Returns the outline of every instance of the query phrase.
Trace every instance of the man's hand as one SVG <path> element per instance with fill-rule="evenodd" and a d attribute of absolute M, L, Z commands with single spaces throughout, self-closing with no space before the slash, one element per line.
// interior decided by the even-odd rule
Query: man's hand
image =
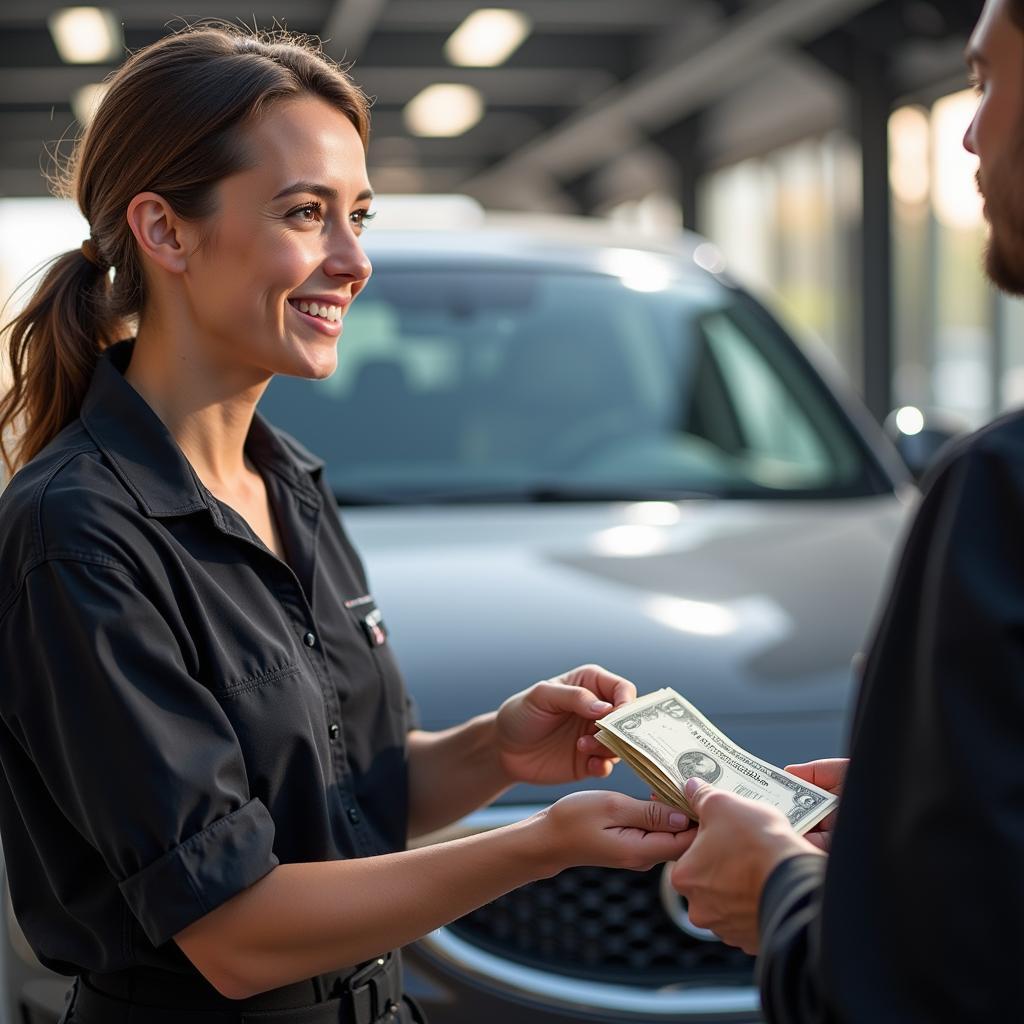
<path fill-rule="evenodd" d="M 786 766 L 786 771 L 808 782 L 837 796 L 841 794 L 849 763 L 848 759 L 836 758 Z M 812 844 L 824 852 L 829 852 L 838 808 L 805 834 L 805 838 Z"/>
<path fill-rule="evenodd" d="M 761 893 L 768 876 L 785 859 L 803 853 L 822 853 L 817 848 L 796 834 L 783 814 L 773 807 L 736 796 L 691 778 L 685 786 L 686 797 L 699 821 L 697 835 L 691 846 L 672 869 L 671 879 L 674 887 L 688 902 L 689 918 L 695 926 L 712 929 L 725 942 L 752 954 L 759 952 L 758 911 Z"/>
<path fill-rule="evenodd" d="M 595 665 L 587 665 L 535 685 L 505 701 L 498 710 L 496 720 L 497 751 L 503 770 L 510 781 L 550 784 L 574 781 L 587 777 L 606 777 L 618 759 L 594 738 L 596 720 L 608 714 L 612 709 L 635 699 L 637 690 L 632 683 Z"/>

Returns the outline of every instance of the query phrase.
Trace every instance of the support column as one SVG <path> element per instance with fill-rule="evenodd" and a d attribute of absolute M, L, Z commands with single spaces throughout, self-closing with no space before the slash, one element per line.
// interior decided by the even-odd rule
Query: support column
<path fill-rule="evenodd" d="M 561 189 L 576 205 L 578 212 L 582 215 L 589 215 L 593 213 L 596 205 L 594 199 L 594 183 L 595 175 L 592 171 L 571 180 L 559 182 Z"/>
<path fill-rule="evenodd" d="M 702 113 L 698 113 L 652 134 L 651 140 L 672 162 L 675 169 L 676 196 L 682 209 L 683 225 L 687 230 L 700 231 L 697 198 L 697 183 L 705 169 L 702 148 Z"/>
<path fill-rule="evenodd" d="M 890 200 L 888 123 L 893 101 L 885 64 L 877 55 L 860 47 L 854 62 L 856 87 L 852 95 L 854 129 L 862 151 L 863 201 L 860 265 L 861 311 L 861 370 L 863 397 L 870 411 L 881 421 L 892 409 L 892 377 L 894 372 L 892 222 Z"/>

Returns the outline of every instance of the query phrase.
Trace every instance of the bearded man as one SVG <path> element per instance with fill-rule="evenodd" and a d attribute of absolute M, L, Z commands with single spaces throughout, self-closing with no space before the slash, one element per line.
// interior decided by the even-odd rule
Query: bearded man
<path fill-rule="evenodd" d="M 912 1024 L 1024 1021 L 1024 414 L 1015 412 L 956 445 L 930 475 L 865 664 L 849 760 L 793 766 L 795 772 L 843 796 L 835 821 L 801 839 L 778 812 L 690 779 L 686 792 L 700 822 L 696 840 L 673 868 L 672 883 L 689 901 L 690 919 L 750 952 L 760 952 L 759 977 L 765 1014 L 771 1024 Z M 981 160 L 978 181 L 991 229 L 985 269 L 997 286 L 1017 295 L 1024 289 L 1024 0 L 988 0 L 966 51 L 980 102 L 963 144 Z"/>

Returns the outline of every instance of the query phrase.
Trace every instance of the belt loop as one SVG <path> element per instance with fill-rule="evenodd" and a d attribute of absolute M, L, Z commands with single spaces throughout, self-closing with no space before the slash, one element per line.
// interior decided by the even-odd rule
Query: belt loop
<path fill-rule="evenodd" d="M 311 979 L 315 1003 L 320 1003 L 324 1001 L 326 997 L 322 976 L 315 976 Z"/>

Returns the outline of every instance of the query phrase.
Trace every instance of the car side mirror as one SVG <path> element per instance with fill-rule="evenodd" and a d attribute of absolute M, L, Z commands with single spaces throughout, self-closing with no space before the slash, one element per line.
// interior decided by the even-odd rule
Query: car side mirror
<path fill-rule="evenodd" d="M 914 478 L 919 480 L 935 462 L 941 450 L 953 439 L 966 433 L 971 429 L 968 420 L 956 414 L 937 410 L 923 410 L 913 406 L 905 406 L 891 412 L 884 422 L 884 430 L 897 449 Z"/>

